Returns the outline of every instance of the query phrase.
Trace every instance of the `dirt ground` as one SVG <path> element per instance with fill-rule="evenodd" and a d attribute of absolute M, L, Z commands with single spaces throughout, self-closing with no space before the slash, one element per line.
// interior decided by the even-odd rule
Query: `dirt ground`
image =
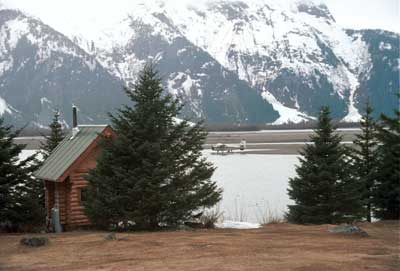
<path fill-rule="evenodd" d="M 360 270 L 399 270 L 400 264 L 399 251 L 399 224 L 395 222 L 384 223 L 362 224 L 363 229 L 368 232 L 369 237 L 334 235 L 328 232 L 332 225 L 312 226 L 304 226 L 285 224 L 270 224 L 260 229 L 248 230 L 231 230 L 227 229 L 147 233 L 122 233 L 117 235 L 120 240 L 108 241 L 104 240 L 105 232 L 73 232 L 56 235 L 48 234 L 50 241 L 49 246 L 38 248 L 28 248 L 18 244 L 23 235 L 0 235 L 0 270 L 24 270 L 151 270 L 161 271 L 166 270 L 291 270 L 303 271 Z"/>

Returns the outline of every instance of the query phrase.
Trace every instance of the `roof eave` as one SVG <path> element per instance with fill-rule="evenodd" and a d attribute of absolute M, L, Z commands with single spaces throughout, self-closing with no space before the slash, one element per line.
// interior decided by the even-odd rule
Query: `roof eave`
<path fill-rule="evenodd" d="M 44 177 L 40 176 L 40 175 L 33 174 L 34 177 L 41 180 L 47 181 L 58 182 L 58 179 L 51 179 Z"/>

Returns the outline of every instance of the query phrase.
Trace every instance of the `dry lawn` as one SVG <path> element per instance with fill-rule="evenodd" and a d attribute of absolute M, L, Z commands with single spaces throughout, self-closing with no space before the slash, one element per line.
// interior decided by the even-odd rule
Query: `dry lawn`
<path fill-rule="evenodd" d="M 386 222 L 361 225 L 371 237 L 334 235 L 327 232 L 331 225 L 313 226 L 302 226 L 286 224 L 278 224 L 268 225 L 261 229 L 251 230 L 202 230 L 191 232 L 123 233 L 116 235 L 123 240 L 105 241 L 105 232 L 71 232 L 58 235 L 48 234 L 50 241 L 49 246 L 38 248 L 29 248 L 21 246 L 18 241 L 25 235 L 0 235 L 0 269 L 12 271 L 19 270 L 122 270 L 153 270 L 157 271 L 170 270 L 279 270 L 318 271 L 345 270 L 400 270 L 399 250 L 399 224 L 395 222 Z"/>

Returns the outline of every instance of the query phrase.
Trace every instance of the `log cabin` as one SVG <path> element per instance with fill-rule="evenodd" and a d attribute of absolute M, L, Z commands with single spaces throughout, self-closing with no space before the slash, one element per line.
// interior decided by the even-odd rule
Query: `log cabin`
<path fill-rule="evenodd" d="M 101 136 L 108 137 L 116 135 L 109 125 L 77 125 L 76 108 L 73 108 L 73 129 L 57 147 L 53 151 L 45 161 L 39 170 L 35 172 L 36 178 L 44 181 L 45 187 L 45 201 L 48 225 L 52 222 L 54 228 L 54 219 L 52 216 L 56 209 L 59 217 L 57 224 L 61 224 L 61 229 L 67 230 L 90 225 L 91 223 L 84 211 L 85 192 L 88 184 L 84 177 L 88 171 L 96 166 L 96 160 L 101 151 L 99 143 Z"/>

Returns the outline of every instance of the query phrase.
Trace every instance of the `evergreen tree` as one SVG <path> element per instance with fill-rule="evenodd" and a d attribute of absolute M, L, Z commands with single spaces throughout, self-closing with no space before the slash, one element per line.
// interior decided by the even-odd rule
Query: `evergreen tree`
<path fill-rule="evenodd" d="M 378 149 L 378 158 L 377 183 L 374 193 L 375 217 L 382 219 L 400 219 L 400 111 L 395 109 L 395 116 L 392 118 L 382 114 L 381 117 L 381 125 L 378 126 L 378 131 L 377 136 L 380 142 Z"/>
<path fill-rule="evenodd" d="M 365 217 L 369 223 L 371 222 L 372 208 L 372 193 L 375 182 L 376 172 L 378 162 L 376 152 L 377 145 L 376 130 L 376 125 L 372 116 L 373 110 L 372 106 L 367 102 L 365 110 L 365 113 L 360 121 L 362 133 L 356 135 L 356 139 L 354 141 L 355 148 L 353 152 L 353 160 L 354 162 L 352 171 L 359 183 L 361 198 L 365 206 Z"/>
<path fill-rule="evenodd" d="M 311 138 L 312 144 L 308 144 L 301 152 L 300 165 L 296 168 L 297 176 L 290 179 L 288 193 L 290 198 L 294 201 L 294 205 L 288 205 L 289 210 L 287 214 L 287 219 L 291 222 L 305 224 L 320 224 L 329 223 L 334 224 L 353 220 L 359 217 L 361 209 L 358 190 L 357 186 L 350 174 L 349 152 L 348 148 L 341 144 L 342 137 L 334 133 L 335 129 L 331 123 L 330 112 L 328 107 L 323 107 L 320 113 L 317 126 Z"/>
<path fill-rule="evenodd" d="M 38 225 L 44 221 L 43 191 L 43 187 L 41 182 L 37 180 L 32 176 L 32 172 L 37 169 L 38 165 L 34 155 L 20 161 L 18 156 L 25 147 L 24 145 L 18 145 L 13 143 L 19 132 L 12 132 L 12 126 L 4 126 L 4 120 L 0 117 L 0 228 L 12 231 L 21 230 L 23 226 L 29 225 L 30 226 Z"/>
<path fill-rule="evenodd" d="M 201 151 L 206 135 L 200 122 L 191 127 L 187 120 L 177 123 L 175 118 L 182 108 L 178 101 L 169 94 L 164 95 L 160 79 L 152 66 L 146 66 L 140 75 L 138 81 L 132 89 L 125 89 L 126 93 L 136 106 L 132 107 L 126 106 L 119 110 L 118 115 L 110 115 L 116 134 L 116 138 L 103 138 L 102 143 L 103 150 L 97 162 L 97 167 L 88 174 L 87 179 L 90 183 L 86 205 L 86 212 L 94 223 L 104 227 L 121 222 L 133 221 L 137 228 L 151 229 L 163 225 L 174 226 L 190 219 L 199 214 L 202 208 L 213 207 L 221 198 L 221 191 L 210 178 L 215 170 L 213 166 L 202 157 Z"/>
<path fill-rule="evenodd" d="M 60 115 L 58 111 L 56 111 L 53 117 L 52 123 L 49 125 L 50 131 L 50 135 L 48 136 L 44 136 L 46 140 L 45 142 L 41 144 L 41 148 L 43 156 L 45 160 L 50 154 L 58 145 L 63 139 L 64 139 L 65 135 L 63 131 L 61 123 L 59 121 L 59 117 Z"/>

